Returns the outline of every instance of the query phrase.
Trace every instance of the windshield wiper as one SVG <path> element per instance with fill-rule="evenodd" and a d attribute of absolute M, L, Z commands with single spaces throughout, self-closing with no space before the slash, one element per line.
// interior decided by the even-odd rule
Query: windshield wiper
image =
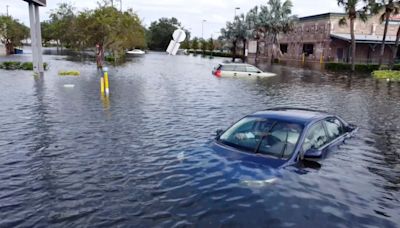
<path fill-rule="evenodd" d="M 284 146 L 281 153 L 281 158 L 283 158 L 285 150 L 286 150 L 288 142 L 288 138 L 289 132 L 288 130 L 287 133 Z"/>
<path fill-rule="evenodd" d="M 264 140 L 266 136 L 269 136 L 274 127 L 277 125 L 278 121 L 275 121 L 271 126 L 269 130 L 264 134 L 262 136 L 260 140 L 255 149 L 255 151 L 253 152 L 257 154 L 261 145 L 262 141 Z"/>

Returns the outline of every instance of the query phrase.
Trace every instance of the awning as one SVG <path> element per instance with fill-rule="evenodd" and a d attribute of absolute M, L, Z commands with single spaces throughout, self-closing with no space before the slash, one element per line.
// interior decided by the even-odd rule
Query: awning
<path fill-rule="evenodd" d="M 383 38 L 383 36 L 379 35 L 355 35 L 356 44 L 357 43 L 375 44 L 379 44 L 382 42 Z M 332 33 L 331 36 L 333 38 L 351 42 L 351 35 L 349 34 L 344 34 Z M 386 44 L 395 44 L 396 36 L 386 36 Z"/>

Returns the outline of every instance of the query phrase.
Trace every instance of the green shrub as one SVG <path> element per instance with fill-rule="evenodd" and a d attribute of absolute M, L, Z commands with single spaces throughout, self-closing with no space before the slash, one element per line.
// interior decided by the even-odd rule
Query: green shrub
<path fill-rule="evenodd" d="M 351 71 L 351 64 L 345 63 L 334 63 L 330 62 L 325 64 L 325 69 L 333 71 Z M 377 64 L 356 64 L 355 67 L 355 71 L 362 72 L 371 72 L 379 69 L 379 65 Z"/>
<path fill-rule="evenodd" d="M 400 81 L 400 71 L 382 70 L 376 70 L 378 71 L 373 71 L 372 75 L 377 79 L 388 79 L 396 81 Z"/>
<path fill-rule="evenodd" d="M 23 62 L 7 61 L 9 62 L 4 62 L 0 63 L 0 69 L 11 70 L 33 70 L 33 66 L 32 62 Z M 46 71 L 48 69 L 48 65 L 47 63 L 43 63 L 43 66 Z"/>

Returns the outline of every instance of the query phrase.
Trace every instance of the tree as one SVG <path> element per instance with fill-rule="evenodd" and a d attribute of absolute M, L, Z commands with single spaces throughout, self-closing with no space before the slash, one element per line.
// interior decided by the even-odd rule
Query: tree
<path fill-rule="evenodd" d="M 236 56 L 237 55 L 236 52 L 238 39 L 235 33 L 234 26 L 235 25 L 231 22 L 227 22 L 226 25 L 226 27 L 221 29 L 221 35 L 219 39 L 225 42 L 226 43 L 228 42 L 232 44 L 231 49 L 232 57 L 232 61 L 235 62 Z"/>
<path fill-rule="evenodd" d="M 171 41 L 173 32 L 181 26 L 181 25 L 177 19 L 173 17 L 174 18 L 167 19 L 169 18 L 160 18 L 158 21 L 152 22 L 149 28 L 149 36 L 148 45 L 150 49 L 155 50 L 166 50 L 168 46 L 170 41 Z"/>
<path fill-rule="evenodd" d="M 213 52 L 215 48 L 214 42 L 213 38 L 210 38 L 208 41 L 207 46 L 207 50 L 210 50 L 208 51 Z"/>
<path fill-rule="evenodd" d="M 29 30 L 25 25 L 21 24 L 18 20 L 14 19 L 10 16 L 0 16 L 0 41 L 5 45 L 7 54 L 14 54 L 14 47 L 21 46 L 22 44 L 22 40 L 23 40 L 29 37 Z"/>
<path fill-rule="evenodd" d="M 60 3 L 57 8 L 51 11 L 50 16 L 50 20 L 49 25 L 46 30 L 43 31 L 43 36 L 46 38 L 51 38 L 57 42 L 57 48 L 63 48 L 64 46 L 69 47 L 74 40 L 73 35 L 74 37 L 75 33 L 73 26 L 73 22 L 76 16 L 74 15 L 75 8 L 72 4 L 68 3 Z"/>
<path fill-rule="evenodd" d="M 194 37 L 191 43 L 191 49 L 193 49 L 195 51 L 199 49 L 199 42 L 197 37 Z"/>
<path fill-rule="evenodd" d="M 201 49 L 204 55 L 205 55 L 205 53 L 208 48 L 208 43 L 205 39 L 201 39 L 200 41 L 201 45 Z"/>
<path fill-rule="evenodd" d="M 281 54 L 279 46 L 280 46 L 279 41 L 279 33 L 286 33 L 292 30 L 297 17 L 290 14 L 293 12 L 291 10 L 293 6 L 292 2 L 289 0 L 284 1 L 283 3 L 279 0 L 269 0 L 267 6 L 261 6 L 261 9 L 258 22 L 261 29 L 268 34 L 272 44 L 272 53 L 271 60 L 273 60 L 276 56 Z"/>
<path fill-rule="evenodd" d="M 257 63 L 259 51 L 259 41 L 263 36 L 264 33 L 263 28 L 261 24 L 260 17 L 259 9 L 257 6 L 252 9 L 246 14 L 246 23 L 247 23 L 251 33 L 251 38 L 255 39 L 257 44 L 256 45 L 256 53 L 255 60 Z"/>
<path fill-rule="evenodd" d="M 357 10 L 357 6 L 363 2 L 365 3 L 369 0 L 338 0 L 338 5 L 344 7 L 345 13 L 346 13 L 346 17 L 341 18 L 339 22 L 340 25 L 344 25 L 347 24 L 347 20 L 348 18 L 350 22 L 351 44 L 352 56 L 351 60 L 352 68 L 351 66 L 352 71 L 355 71 L 355 63 L 356 49 L 356 45 L 354 29 L 354 23 L 357 18 L 359 18 L 363 21 L 367 21 L 367 15 L 368 7 L 370 6 L 366 5 L 362 10 Z"/>
<path fill-rule="evenodd" d="M 383 11 L 383 14 L 381 14 L 380 19 L 381 23 L 385 22 L 384 28 L 384 32 L 381 47 L 379 61 L 379 65 L 382 65 L 383 60 L 387 33 L 389 23 L 391 15 L 395 15 L 399 14 L 400 9 L 400 5 L 399 1 L 393 0 L 380 0 L 376 3 L 372 3 L 372 9 L 373 13 L 379 13 Z"/>
<path fill-rule="evenodd" d="M 243 45 L 242 51 L 242 57 L 243 63 L 245 60 L 245 55 L 246 45 L 247 39 L 249 35 L 249 30 L 245 21 L 245 17 L 242 13 L 241 15 L 235 17 L 234 21 L 231 23 L 232 22 L 227 22 L 226 27 L 227 28 L 221 29 L 221 36 L 222 36 L 224 40 L 229 41 L 232 43 L 232 53 L 233 57 L 232 61 L 234 62 L 236 57 L 236 52 L 237 46 L 239 41 L 241 41 Z"/>

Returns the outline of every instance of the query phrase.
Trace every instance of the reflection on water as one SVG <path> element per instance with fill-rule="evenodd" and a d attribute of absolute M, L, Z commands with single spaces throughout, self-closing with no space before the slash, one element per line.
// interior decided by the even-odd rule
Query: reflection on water
<path fill-rule="evenodd" d="M 147 227 L 156 225 L 165 226 L 258 226 L 267 224 L 272 227 L 291 226 L 334 227 L 395 227 L 399 225 L 400 150 L 399 83 L 374 80 L 364 75 L 353 76 L 278 65 L 259 65 L 263 69 L 277 73 L 277 77 L 253 80 L 222 79 L 214 78 L 210 73 L 213 67 L 224 59 L 206 59 L 188 56 L 169 56 L 152 52 L 141 58 L 136 58 L 110 70 L 111 97 L 100 96 L 99 75 L 93 62 L 67 61 L 64 56 L 45 55 L 45 60 L 51 66 L 43 78 L 34 78 L 30 72 L 18 71 L 0 71 L 2 89 L 0 103 L 0 227 L 27 226 L 130 226 Z M 294 106 L 320 109 L 335 113 L 360 127 L 360 132 L 326 160 L 301 167 L 276 171 L 260 165 L 225 159 L 209 149 L 208 145 L 216 129 L 225 128 L 246 114 L 275 106 Z M 57 77 L 58 70 L 80 70 L 81 77 Z M 27 58 L 23 55 L 12 58 Z M 70 88 L 63 86 L 73 84 Z"/>

